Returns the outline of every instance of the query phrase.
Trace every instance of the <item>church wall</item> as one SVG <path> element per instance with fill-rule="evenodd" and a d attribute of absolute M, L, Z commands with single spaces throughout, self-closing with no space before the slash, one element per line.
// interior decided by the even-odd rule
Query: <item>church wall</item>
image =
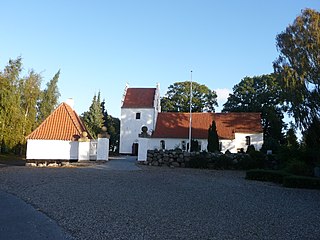
<path fill-rule="evenodd" d="M 142 126 L 147 126 L 150 133 L 155 127 L 154 119 L 155 119 L 155 108 L 121 108 L 121 114 L 120 137 L 120 153 L 125 154 L 132 154 L 132 143 L 138 143 L 138 136 L 141 132 Z M 136 119 L 136 114 L 140 112 L 140 119 Z"/>

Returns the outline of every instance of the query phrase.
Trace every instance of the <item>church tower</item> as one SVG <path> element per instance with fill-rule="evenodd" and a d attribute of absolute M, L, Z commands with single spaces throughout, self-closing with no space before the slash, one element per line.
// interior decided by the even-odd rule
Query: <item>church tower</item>
<path fill-rule="evenodd" d="M 158 114 L 161 110 L 160 101 L 160 87 L 158 83 L 156 88 L 130 88 L 127 84 L 123 96 L 121 111 L 120 128 L 120 148 L 119 152 L 122 154 L 137 154 L 138 144 L 138 136 L 143 126 L 147 127 L 149 132 L 152 132 L 155 128 L 155 126 Z"/>

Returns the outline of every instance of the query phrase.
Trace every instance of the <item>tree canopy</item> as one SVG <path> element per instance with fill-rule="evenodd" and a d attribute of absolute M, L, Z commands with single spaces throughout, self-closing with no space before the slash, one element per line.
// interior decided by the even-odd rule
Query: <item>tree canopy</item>
<path fill-rule="evenodd" d="M 274 67 L 275 73 L 279 76 L 278 80 L 283 90 L 284 99 L 288 106 L 289 113 L 292 114 L 295 119 L 297 124 L 303 129 L 307 128 L 312 122 L 315 117 L 319 118 L 320 112 L 320 36 L 320 13 L 311 9 L 306 9 L 294 20 L 293 24 L 289 25 L 285 30 L 276 37 L 277 50 L 281 53 L 274 63 Z"/>
<path fill-rule="evenodd" d="M 22 57 L 17 57 L 19 58 L 9 60 L 3 71 L 0 71 L 0 151 L 2 152 L 14 150 L 20 153 L 22 149 L 20 148 L 25 142 L 25 137 L 33 131 L 37 127 L 40 122 L 38 117 L 42 114 L 40 108 L 48 98 L 42 97 L 49 88 L 49 84 L 45 90 L 41 90 L 42 76 L 31 69 L 26 76 L 21 76 L 22 70 Z M 56 86 L 55 93 L 57 97 L 54 102 L 49 102 L 48 107 L 53 110 L 58 102 L 59 92 Z M 54 77 L 55 85 L 57 85 L 59 74 Z"/>
<path fill-rule="evenodd" d="M 190 108 L 190 81 L 186 81 L 184 82 L 177 82 L 169 86 L 167 93 L 165 95 L 161 100 L 161 108 L 163 112 L 189 112 Z M 192 82 L 192 112 L 214 112 L 215 108 L 213 107 L 218 106 L 217 101 L 217 95 L 215 91 L 210 89 L 206 86 L 200 84 L 196 82 Z"/>
<path fill-rule="evenodd" d="M 97 137 L 100 132 L 104 122 L 103 118 L 104 116 L 101 110 L 101 108 L 100 91 L 97 96 L 96 94 L 95 94 L 92 100 L 92 102 L 89 108 L 89 111 L 84 112 L 81 116 L 81 118 L 83 121 L 87 129 L 93 138 L 97 138 Z"/>
<path fill-rule="evenodd" d="M 265 75 L 252 77 L 246 77 L 233 87 L 233 93 L 229 95 L 227 101 L 224 105 L 223 112 L 261 112 L 262 123 L 263 127 L 264 133 L 265 138 L 271 137 L 278 141 L 282 140 L 282 130 L 284 126 L 283 115 L 281 103 L 281 94 L 282 92 L 274 74 Z"/>

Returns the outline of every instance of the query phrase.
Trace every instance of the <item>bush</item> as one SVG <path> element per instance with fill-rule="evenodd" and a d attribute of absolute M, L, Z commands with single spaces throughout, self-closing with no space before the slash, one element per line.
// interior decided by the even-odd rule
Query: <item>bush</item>
<path fill-rule="evenodd" d="M 259 164 L 256 163 L 258 162 L 249 155 L 247 155 L 243 154 L 243 157 L 242 157 L 238 159 L 238 163 L 237 168 L 243 170 L 255 169 L 259 167 Z"/>
<path fill-rule="evenodd" d="M 253 180 L 264 181 L 268 181 L 276 183 L 282 183 L 284 178 L 284 177 L 288 176 L 288 174 L 282 171 L 270 170 L 254 169 L 256 170 L 250 170 L 246 172 L 246 179 Z"/>
<path fill-rule="evenodd" d="M 285 170 L 289 173 L 296 175 L 303 176 L 311 176 L 312 174 L 312 170 L 305 162 L 298 160 L 294 159 L 288 162 L 286 168 L 285 166 Z"/>
<path fill-rule="evenodd" d="M 214 168 L 217 169 L 231 169 L 235 168 L 233 166 L 233 160 L 227 156 L 222 154 L 218 156 L 219 157 L 214 158 Z"/>
<path fill-rule="evenodd" d="M 200 155 L 196 155 L 191 157 L 189 163 L 188 161 L 187 167 L 194 168 L 208 168 L 208 161 L 205 156 Z"/>
<path fill-rule="evenodd" d="M 265 154 L 259 151 L 251 151 L 249 154 L 251 158 L 252 158 L 255 163 L 255 168 L 264 168 L 265 162 L 265 158 L 266 160 Z"/>
<path fill-rule="evenodd" d="M 320 189 L 320 179 L 318 178 L 309 177 L 297 176 L 288 176 L 283 178 L 283 186 L 291 188 L 299 188 L 316 189 Z"/>

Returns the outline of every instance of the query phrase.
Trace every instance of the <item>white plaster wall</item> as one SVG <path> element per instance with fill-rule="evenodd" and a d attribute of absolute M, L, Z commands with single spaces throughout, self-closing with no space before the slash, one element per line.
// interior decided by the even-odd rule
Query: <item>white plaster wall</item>
<path fill-rule="evenodd" d="M 97 160 L 108 160 L 109 154 L 109 139 L 107 138 L 98 138 L 97 151 Z"/>
<path fill-rule="evenodd" d="M 235 133 L 235 138 L 234 140 L 236 153 L 238 148 L 243 148 L 245 152 L 246 151 L 248 146 L 246 144 L 246 136 L 250 136 L 251 140 L 251 145 L 255 145 L 254 146 L 256 150 L 260 150 L 262 148 L 263 142 L 263 133 L 252 134 L 244 133 Z"/>
<path fill-rule="evenodd" d="M 222 147 L 221 152 L 225 153 L 228 149 L 231 153 L 237 153 L 237 150 L 243 148 L 245 152 L 246 151 L 248 146 L 246 144 L 246 136 L 250 136 L 251 140 L 251 145 L 255 145 L 254 146 L 256 150 L 260 150 L 262 146 L 263 142 L 263 133 L 253 134 L 240 133 L 236 133 L 235 135 L 235 139 L 231 140 L 219 140 L 221 141 L 218 141 L 222 143 Z M 169 150 L 170 149 L 174 149 L 177 147 L 182 149 L 182 141 L 186 141 L 186 145 L 188 143 L 188 139 L 177 139 L 169 138 L 171 139 L 159 138 L 151 138 L 149 144 L 149 149 L 153 150 L 154 149 L 161 149 L 160 143 L 161 139 L 165 141 L 165 149 Z M 207 151 L 207 146 L 208 142 L 207 139 L 194 139 L 197 140 L 201 145 L 201 151 Z"/>
<path fill-rule="evenodd" d="M 125 154 L 132 154 L 132 144 L 138 142 L 138 136 L 141 132 L 142 126 L 147 126 L 149 131 L 154 130 L 155 126 L 155 121 L 154 123 L 155 115 L 155 108 L 122 108 L 121 111 L 120 135 L 120 153 Z M 140 112 L 141 116 L 140 119 L 136 119 L 136 113 Z"/>
<path fill-rule="evenodd" d="M 74 160 L 78 159 L 78 142 L 69 141 L 55 140 L 33 140 L 29 139 L 28 141 L 27 139 L 27 147 L 26 158 L 29 159 L 50 159 L 55 160 L 53 159 L 70 160 Z"/>
<path fill-rule="evenodd" d="M 149 146 L 150 138 L 139 138 L 138 143 L 139 143 L 138 147 L 139 145 L 138 152 L 138 161 L 146 161 L 147 159 L 147 151 L 149 148 Z"/>
<path fill-rule="evenodd" d="M 172 149 L 178 148 L 182 149 L 182 141 L 185 141 L 187 149 L 188 139 L 172 138 L 151 138 L 150 142 L 149 143 L 149 149 L 153 150 L 154 149 L 161 149 L 161 143 L 160 145 L 161 140 L 164 140 L 165 142 L 165 149 L 169 150 Z M 201 145 L 201 151 L 207 150 L 207 139 L 194 139 L 197 140 Z"/>
<path fill-rule="evenodd" d="M 78 161 L 90 160 L 90 142 L 79 142 L 78 157 Z"/>

